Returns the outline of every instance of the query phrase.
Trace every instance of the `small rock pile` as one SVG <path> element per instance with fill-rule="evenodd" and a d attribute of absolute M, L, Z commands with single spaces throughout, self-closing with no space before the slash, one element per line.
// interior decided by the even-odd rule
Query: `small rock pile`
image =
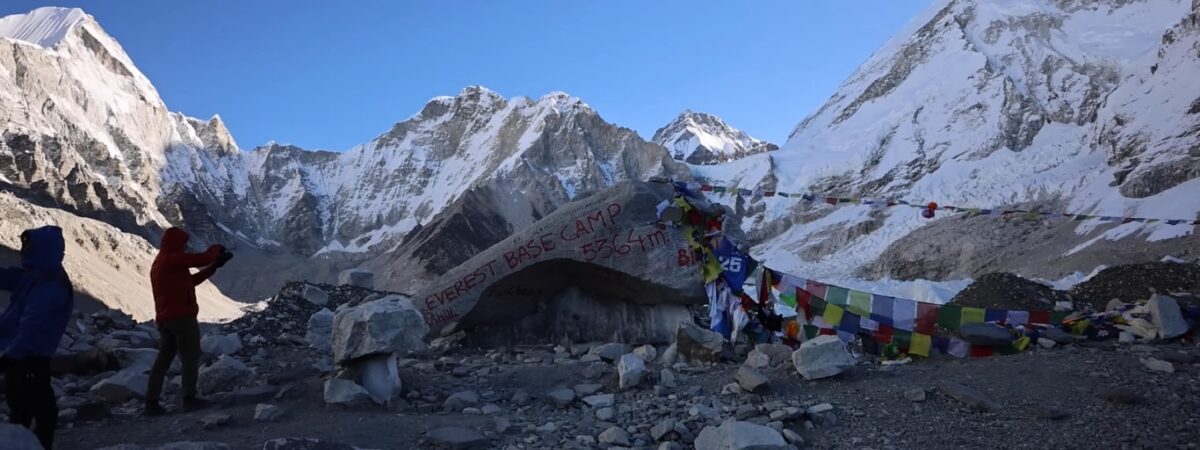
<path fill-rule="evenodd" d="M 1103 310 L 1106 304 L 1114 299 L 1129 303 L 1148 299 L 1154 293 L 1173 295 L 1178 292 L 1187 292 L 1200 294 L 1200 264 L 1164 262 L 1151 262 L 1111 267 L 1103 270 L 1088 280 L 1073 287 L 1069 292 L 1074 296 L 1090 303 L 1097 309 Z"/>
<path fill-rule="evenodd" d="M 974 282 L 951 299 L 948 303 L 968 307 L 1034 311 L 1053 310 L 1060 301 L 1070 305 L 1074 300 L 1070 294 L 1010 273 L 990 273 L 978 277 Z"/>
<path fill-rule="evenodd" d="M 278 343 L 307 343 L 305 337 L 310 319 L 315 314 L 323 310 L 334 311 L 340 306 L 348 304 L 357 304 L 373 298 L 378 298 L 395 293 L 379 291 L 352 285 L 341 285 L 313 284 L 305 282 L 292 282 L 285 285 L 278 294 L 267 301 L 266 308 L 261 311 L 249 312 L 244 316 L 222 326 L 226 333 L 237 333 L 248 336 L 261 336 L 265 339 L 274 340 Z"/>

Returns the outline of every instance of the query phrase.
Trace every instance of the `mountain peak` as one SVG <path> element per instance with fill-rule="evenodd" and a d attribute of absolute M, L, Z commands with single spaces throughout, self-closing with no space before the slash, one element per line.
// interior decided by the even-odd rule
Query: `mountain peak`
<path fill-rule="evenodd" d="M 51 48 L 57 45 L 80 23 L 89 17 L 84 11 L 78 8 L 48 7 L 43 7 L 32 10 L 28 13 L 11 15 L 0 18 L 0 38 L 7 38 L 25 42 L 45 48 Z"/>
<path fill-rule="evenodd" d="M 752 137 L 742 131 L 730 126 L 719 117 L 712 114 L 685 109 L 669 124 L 656 131 L 651 141 L 667 148 L 675 159 L 694 164 L 714 164 L 726 162 L 756 153 L 775 150 L 777 146 Z"/>
<path fill-rule="evenodd" d="M 493 96 L 500 97 L 500 94 L 482 85 L 472 85 L 465 87 L 459 92 L 458 96 L 461 97 L 481 95 Z"/>

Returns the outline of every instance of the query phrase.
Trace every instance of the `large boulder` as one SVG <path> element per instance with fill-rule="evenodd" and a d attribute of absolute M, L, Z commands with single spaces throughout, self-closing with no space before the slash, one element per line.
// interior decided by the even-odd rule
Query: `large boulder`
<path fill-rule="evenodd" d="M 709 426 L 703 429 L 696 438 L 694 443 L 696 450 L 784 450 L 788 448 L 788 444 L 779 432 L 769 427 L 752 423 L 732 420 L 727 420 L 718 427 L 714 426 Z"/>
<path fill-rule="evenodd" d="M 332 349 L 335 362 L 342 363 L 368 355 L 377 354 L 386 354 L 422 351 L 427 348 L 424 338 L 428 331 L 424 317 L 408 298 L 400 295 L 390 295 L 379 299 L 352 306 L 344 305 L 336 311 L 333 322 Z"/>
<path fill-rule="evenodd" d="M 835 376 L 854 366 L 855 362 L 847 350 L 844 342 L 836 336 L 822 335 L 804 342 L 792 355 L 794 365 L 801 376 L 810 380 Z"/>
<path fill-rule="evenodd" d="M 354 363 L 361 374 L 362 386 L 370 395 L 373 401 L 379 404 L 388 405 L 401 390 L 402 383 L 397 370 L 397 360 L 395 354 L 374 354 L 358 359 Z"/>
<path fill-rule="evenodd" d="M 556 336 L 581 340 L 642 340 L 652 343 L 668 343 L 678 321 L 691 319 L 684 305 L 704 303 L 703 280 L 680 231 L 655 227 L 656 205 L 673 194 L 670 186 L 628 181 L 603 191 L 578 198 L 450 271 L 418 292 L 414 299 L 434 330 L 454 321 L 470 335 L 485 339 L 532 337 L 540 342 Z"/>
<path fill-rule="evenodd" d="M 370 394 L 361 386 L 350 380 L 334 378 L 326 381 L 324 387 L 324 392 L 323 397 L 326 404 L 348 407 L 364 406 L 372 402 Z"/>
<path fill-rule="evenodd" d="M 624 390 L 632 388 L 640 384 L 648 373 L 645 363 L 637 354 L 629 353 L 622 356 L 619 361 L 618 368 L 618 380 L 620 389 Z"/>
<path fill-rule="evenodd" d="M 237 388 L 252 384 L 256 375 L 254 370 L 232 356 L 222 354 L 216 361 L 200 369 L 197 385 L 197 390 L 202 394 L 207 394 L 232 391 Z"/>
<path fill-rule="evenodd" d="M 678 323 L 676 335 L 676 346 L 678 354 L 690 362 L 713 363 L 720 362 L 725 350 L 726 342 L 721 335 L 713 331 L 705 329 L 692 322 L 688 321 Z"/>
<path fill-rule="evenodd" d="M 225 335 L 219 334 L 207 334 L 201 340 L 201 349 L 204 353 L 218 356 L 223 355 L 232 355 L 238 352 L 242 348 L 242 343 L 236 334 Z"/>
<path fill-rule="evenodd" d="M 155 362 L 158 352 L 157 350 L 141 348 L 117 348 L 111 353 L 122 370 L 144 373 L 149 372 Z"/>
<path fill-rule="evenodd" d="M 338 278 L 338 284 L 356 286 L 370 289 L 374 289 L 374 273 L 360 269 L 349 269 L 339 273 Z"/>
<path fill-rule="evenodd" d="M 145 397 L 148 381 L 148 377 L 144 374 L 135 370 L 118 372 L 94 385 L 89 392 L 112 403 L 121 403 L 130 399 L 141 398 Z"/>
<path fill-rule="evenodd" d="M 768 356 L 770 360 L 770 365 L 776 366 L 781 365 L 791 360 L 791 356 L 794 350 L 793 348 L 783 344 L 765 343 L 760 343 L 755 346 L 755 350 Z"/>
<path fill-rule="evenodd" d="M 622 343 L 608 343 L 593 347 L 589 352 L 589 354 L 599 356 L 603 361 L 612 362 L 616 361 L 629 352 L 629 346 Z"/>
<path fill-rule="evenodd" d="M 327 352 L 330 352 L 332 348 L 332 330 L 334 317 L 334 313 L 328 309 L 322 308 L 321 310 L 313 314 L 309 319 L 307 323 L 306 339 L 310 347 Z"/>
<path fill-rule="evenodd" d="M 745 366 L 741 366 L 736 375 L 736 381 L 741 388 L 747 392 L 756 393 L 763 393 L 770 389 L 770 381 L 768 377 L 756 368 Z"/>
<path fill-rule="evenodd" d="M 42 450 L 43 448 L 37 438 L 28 428 L 21 426 L 4 423 L 0 423 L 0 440 L 3 444 L 2 448 L 9 450 Z"/>
<path fill-rule="evenodd" d="M 1175 299 L 1161 294 L 1153 294 L 1146 305 L 1150 312 L 1152 319 L 1152 323 L 1158 328 L 1160 336 L 1164 339 L 1171 339 L 1185 334 L 1189 329 L 1188 324 L 1183 317 L 1179 306 Z"/>
<path fill-rule="evenodd" d="M 306 284 L 303 291 L 302 296 L 306 301 L 316 306 L 325 306 L 329 301 L 329 295 L 322 289 L 316 286 L 310 284 Z"/>

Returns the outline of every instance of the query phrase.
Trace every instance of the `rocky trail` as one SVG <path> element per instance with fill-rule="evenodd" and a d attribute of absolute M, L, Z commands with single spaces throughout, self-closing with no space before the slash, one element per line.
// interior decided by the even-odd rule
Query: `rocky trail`
<path fill-rule="evenodd" d="M 364 288 L 290 285 L 262 311 L 252 312 L 237 322 L 213 327 L 206 336 L 200 391 L 219 405 L 202 411 L 177 411 L 161 417 L 141 417 L 140 396 L 156 338 L 153 328 L 110 311 L 79 317 L 57 367 L 62 421 L 58 449 L 336 449 L 491 448 L 505 449 L 950 448 L 1195 448 L 1200 439 L 1200 349 L 1193 338 L 1119 345 L 1115 339 L 1059 345 L 1044 343 L 1018 355 L 960 360 L 942 355 L 901 364 L 885 364 L 871 355 L 857 355 L 854 361 L 815 368 L 801 354 L 783 345 L 729 346 L 705 329 L 681 324 L 673 345 L 635 347 L 621 343 L 513 346 L 485 350 L 460 346 L 461 334 L 434 340 L 427 349 L 391 360 L 401 382 L 399 394 L 379 405 L 353 381 L 355 370 L 335 365 L 328 346 L 333 320 L 297 321 L 301 311 L 320 310 L 312 301 L 324 298 L 330 308 L 384 295 Z M 809 381 L 797 372 L 802 368 L 827 372 Z M 178 390 L 178 378 L 168 381 L 167 399 Z"/>

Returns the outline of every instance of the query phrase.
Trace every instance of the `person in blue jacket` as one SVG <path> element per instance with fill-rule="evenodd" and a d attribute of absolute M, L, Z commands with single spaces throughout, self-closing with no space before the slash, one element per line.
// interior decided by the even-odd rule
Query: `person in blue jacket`
<path fill-rule="evenodd" d="M 65 251 L 65 244 L 61 228 L 52 225 L 25 231 L 21 236 L 21 268 L 0 268 L 0 290 L 11 292 L 9 304 L 0 319 L 0 364 L 5 370 L 5 394 L 11 423 L 31 427 L 45 449 L 51 449 L 58 418 L 58 412 L 50 374 L 50 358 L 55 354 L 73 311 L 73 290 L 71 282 L 62 265 Z"/>

